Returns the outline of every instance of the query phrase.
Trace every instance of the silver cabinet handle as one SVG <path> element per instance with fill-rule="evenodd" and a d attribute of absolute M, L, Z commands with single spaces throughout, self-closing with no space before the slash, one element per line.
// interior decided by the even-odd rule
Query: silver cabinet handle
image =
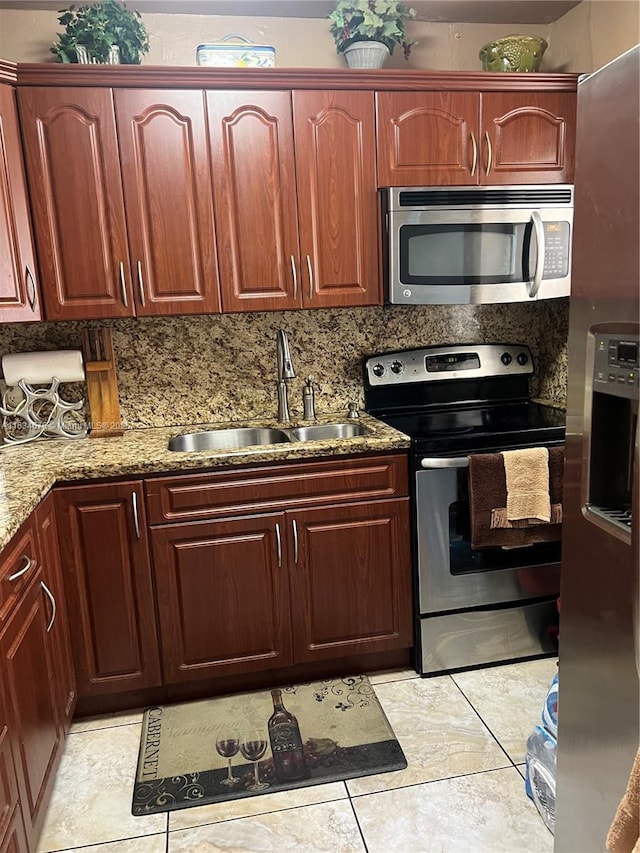
<path fill-rule="evenodd" d="M 142 269 L 142 264 L 139 259 L 137 262 L 137 271 L 139 292 L 141 303 L 143 307 L 146 305 L 146 301 L 145 297 L 143 276 Z"/>
<path fill-rule="evenodd" d="M 28 264 L 25 269 L 25 280 L 27 299 L 32 312 L 36 311 L 37 290 L 34 276 Z"/>
<path fill-rule="evenodd" d="M 297 297 L 298 286 L 298 282 L 297 271 L 294 256 L 290 254 L 290 260 L 292 272 L 293 282 L 293 295 L 294 301 Z"/>
<path fill-rule="evenodd" d="M 41 580 L 41 587 L 42 589 L 49 599 L 51 604 L 52 609 L 52 613 L 50 621 L 46 629 L 47 633 L 51 632 L 56 616 L 56 603 L 55 599 L 53 595 L 45 583 Z"/>
<path fill-rule="evenodd" d="M 122 297 L 123 303 L 125 307 L 128 307 L 128 301 L 126 285 L 125 281 L 124 262 L 120 261 L 119 267 L 120 273 L 120 281 Z"/>
<path fill-rule="evenodd" d="M 306 262 L 308 271 L 309 279 L 309 299 L 313 299 L 313 276 L 311 260 L 308 253 L 306 256 Z"/>
<path fill-rule="evenodd" d="M 138 511 L 138 502 L 137 493 L 134 491 L 132 494 L 132 503 L 134 523 L 135 530 L 136 536 L 139 540 L 141 538 L 141 534 L 140 529 Z"/>
<path fill-rule="evenodd" d="M 298 563 L 299 546 L 298 545 L 298 533 L 296 520 L 292 518 L 292 523 L 294 542 L 294 564 L 297 565 Z"/>
<path fill-rule="evenodd" d="M 469 464 L 468 457 L 462 456 L 463 457 L 435 458 L 423 458 L 420 463 L 420 467 L 426 469 L 466 468 Z"/>
<path fill-rule="evenodd" d="M 545 241 L 544 228 L 541 216 L 538 210 L 533 210 L 531 214 L 531 220 L 536 236 L 536 262 L 534 276 L 528 287 L 529 297 L 535 298 L 541 284 L 544 269 L 545 249 Z"/>
<path fill-rule="evenodd" d="M 473 155 L 472 156 L 472 166 L 470 172 L 471 176 L 474 176 L 476 171 L 478 154 L 477 142 L 476 141 L 475 134 L 471 130 L 470 135 L 472 146 Z"/>
<path fill-rule="evenodd" d="M 488 175 L 491 169 L 492 165 L 492 146 L 490 137 L 487 131 L 485 131 L 485 138 L 487 145 L 487 161 L 485 174 Z"/>
<path fill-rule="evenodd" d="M 282 545 L 281 540 L 280 525 L 276 521 L 275 525 L 276 543 L 277 547 L 277 551 L 278 565 L 280 569 L 282 566 Z"/>
<path fill-rule="evenodd" d="M 24 567 L 19 570 L 8 577 L 8 581 L 12 581 L 16 580 L 28 572 L 33 566 L 34 562 L 31 558 L 26 555 L 23 555 L 22 559 L 26 561 Z"/>

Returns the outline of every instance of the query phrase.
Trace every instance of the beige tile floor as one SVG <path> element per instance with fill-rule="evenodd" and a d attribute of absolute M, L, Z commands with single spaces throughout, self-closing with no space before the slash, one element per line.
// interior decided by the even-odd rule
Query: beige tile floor
<path fill-rule="evenodd" d="M 555 659 L 544 659 L 422 680 L 411 670 L 375 673 L 370 679 L 409 762 L 406 770 L 256 797 L 144 817 L 131 817 L 130 804 L 141 724 L 141 712 L 81 721 L 72 726 L 37 853 L 81 851 L 87 853 L 231 853 L 273 851 L 351 853 L 356 851 L 422 853 L 552 853 L 553 839 L 524 792 L 522 776 L 526 739 L 539 718 L 546 691 L 556 668 Z"/>

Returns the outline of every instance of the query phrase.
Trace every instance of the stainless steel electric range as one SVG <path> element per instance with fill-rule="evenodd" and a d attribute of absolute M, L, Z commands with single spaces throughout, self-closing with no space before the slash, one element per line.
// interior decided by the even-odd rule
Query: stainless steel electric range
<path fill-rule="evenodd" d="M 557 651 L 557 603 L 560 568 L 560 541 L 534 544 L 517 548 L 471 548 L 468 455 L 528 447 L 563 445 L 566 421 L 563 411 L 536 403 L 529 399 L 529 380 L 534 372 L 531 351 L 523 344 L 500 344 L 439 346 L 377 354 L 364 361 L 365 407 L 370 414 L 412 437 L 411 457 L 416 669 L 425 676 L 477 666 L 550 654 Z"/>

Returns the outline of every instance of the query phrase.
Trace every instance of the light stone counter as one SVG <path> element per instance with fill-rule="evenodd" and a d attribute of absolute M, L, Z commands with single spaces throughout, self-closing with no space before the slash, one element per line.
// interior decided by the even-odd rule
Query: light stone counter
<path fill-rule="evenodd" d="M 129 476 L 139 477 L 159 473 L 178 473 L 224 467 L 375 452 L 389 452 L 408 449 L 411 440 L 402 433 L 363 413 L 358 420 L 368 434 L 342 440 L 295 442 L 232 451 L 172 452 L 167 449 L 168 439 L 174 435 L 200 430 L 247 426 L 279 427 L 276 422 L 265 420 L 128 430 L 122 437 L 91 439 L 37 441 L 31 444 L 0 448 L 0 549 L 5 546 L 53 485 L 58 482 Z M 345 422 L 344 415 L 318 417 L 318 423 Z M 292 425 L 309 425 L 299 420 Z"/>

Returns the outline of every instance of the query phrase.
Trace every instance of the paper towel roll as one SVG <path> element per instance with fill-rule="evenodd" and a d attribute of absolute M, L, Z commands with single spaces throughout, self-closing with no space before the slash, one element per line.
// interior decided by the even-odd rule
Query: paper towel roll
<path fill-rule="evenodd" d="M 54 376 L 61 382 L 71 382 L 84 381 L 85 375 L 81 350 L 59 350 L 52 351 L 6 354 L 2 359 L 2 368 L 6 385 L 15 386 L 22 379 L 31 385 L 42 384 L 50 384 Z"/>

